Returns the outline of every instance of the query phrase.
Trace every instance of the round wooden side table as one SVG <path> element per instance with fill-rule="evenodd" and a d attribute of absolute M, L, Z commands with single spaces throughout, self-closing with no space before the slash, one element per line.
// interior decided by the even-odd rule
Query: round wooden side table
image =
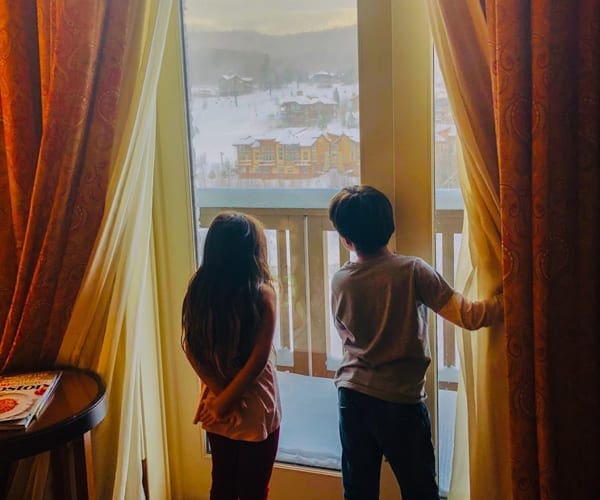
<path fill-rule="evenodd" d="M 18 460 L 50 450 L 54 498 L 72 498 L 74 492 L 77 499 L 93 499 L 94 495 L 91 440 L 90 431 L 102 421 L 106 414 L 105 386 L 98 375 L 93 372 L 69 367 L 61 368 L 62 374 L 50 403 L 41 415 L 25 430 L 0 431 L 0 498 L 9 487 L 12 474 Z M 73 449 L 75 469 L 75 492 L 71 491 L 72 484 L 69 463 L 69 448 Z"/>

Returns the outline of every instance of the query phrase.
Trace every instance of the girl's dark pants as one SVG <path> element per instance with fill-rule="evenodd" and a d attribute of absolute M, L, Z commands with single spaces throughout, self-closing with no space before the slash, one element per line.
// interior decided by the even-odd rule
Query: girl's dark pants
<path fill-rule="evenodd" d="M 212 455 L 212 483 L 210 495 L 210 500 L 265 500 L 268 496 L 268 487 L 278 446 L 279 434 L 279 428 L 262 441 L 253 442 L 234 440 L 212 433 L 207 433 Z"/>
<path fill-rule="evenodd" d="M 435 476 L 435 460 L 431 437 L 431 425 L 428 411 L 424 403 L 412 404 L 393 403 L 346 388 L 338 388 L 339 412 L 339 427 L 342 446 L 342 471 L 345 500 L 373 500 L 379 498 L 380 473 L 382 456 L 387 459 L 395 475 L 400 487 L 403 500 L 423 500 L 440 499 Z"/>

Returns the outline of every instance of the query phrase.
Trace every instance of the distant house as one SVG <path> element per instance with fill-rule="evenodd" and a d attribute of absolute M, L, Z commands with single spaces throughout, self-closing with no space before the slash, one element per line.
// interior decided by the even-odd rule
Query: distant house
<path fill-rule="evenodd" d="M 205 97 L 213 97 L 217 95 L 217 93 L 215 89 L 210 87 L 202 86 L 195 86 L 191 88 L 191 92 L 192 96 Z"/>
<path fill-rule="evenodd" d="M 251 93 L 254 86 L 254 82 L 252 78 L 248 77 L 241 77 L 235 73 L 231 75 L 220 75 L 218 86 L 220 96 L 236 96 Z"/>
<path fill-rule="evenodd" d="M 330 86 L 335 83 L 339 83 L 339 77 L 334 73 L 324 71 L 320 71 L 310 75 L 309 79 L 311 83 L 320 86 Z"/>
<path fill-rule="evenodd" d="M 269 136 L 260 137 L 248 136 L 234 144 L 237 152 L 236 167 L 240 178 L 277 179 L 299 179 L 316 177 L 327 171 L 334 169 L 344 174 L 358 175 L 360 159 L 360 147 L 357 129 L 344 129 L 334 132 L 325 132 L 315 127 L 292 127 L 274 130 Z"/>
<path fill-rule="evenodd" d="M 302 127 L 326 124 L 336 116 L 339 106 L 336 101 L 323 97 L 313 97 L 301 95 L 287 99 L 281 102 L 280 106 L 282 121 L 286 126 L 297 127 Z"/>

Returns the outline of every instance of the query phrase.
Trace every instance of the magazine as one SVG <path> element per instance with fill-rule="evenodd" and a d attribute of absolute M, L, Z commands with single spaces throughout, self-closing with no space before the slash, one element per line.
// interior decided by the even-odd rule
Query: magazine
<path fill-rule="evenodd" d="M 62 372 L 58 371 L 45 371 L 39 372 L 0 376 L 0 430 L 11 430 L 26 429 L 35 418 L 42 413 L 50 401 Z"/>

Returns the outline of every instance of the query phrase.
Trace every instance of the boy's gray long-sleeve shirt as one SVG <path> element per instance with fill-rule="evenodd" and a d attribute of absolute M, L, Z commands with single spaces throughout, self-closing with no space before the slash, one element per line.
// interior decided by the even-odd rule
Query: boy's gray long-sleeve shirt
<path fill-rule="evenodd" d="M 420 258 L 393 254 L 387 254 L 360 263 L 348 262 L 333 276 L 331 298 L 334 321 L 344 347 L 344 357 L 335 377 L 336 386 L 349 388 L 388 401 L 404 403 L 416 403 L 425 399 L 425 373 L 431 361 L 427 332 L 427 307 L 461 327 L 472 330 L 501 321 L 503 313 L 501 295 L 485 301 L 469 301 L 451 287 L 440 274 Z"/>

